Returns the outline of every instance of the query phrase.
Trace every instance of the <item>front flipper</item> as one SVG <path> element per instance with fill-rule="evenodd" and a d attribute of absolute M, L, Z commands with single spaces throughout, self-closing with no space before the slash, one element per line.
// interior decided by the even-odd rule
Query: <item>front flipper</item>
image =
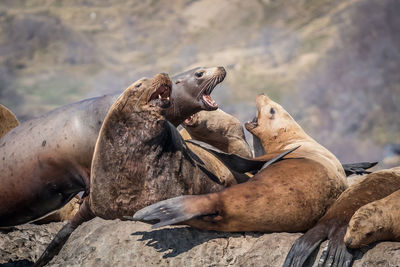
<path fill-rule="evenodd" d="M 159 202 L 144 208 L 136 212 L 132 217 L 128 216 L 123 216 L 127 219 L 135 221 L 139 221 L 147 223 L 154 224 L 151 228 L 156 228 L 168 225 L 179 223 L 193 218 L 202 215 L 203 212 L 199 209 L 195 212 L 193 208 L 191 212 L 187 208 L 187 204 L 193 200 L 194 200 L 200 196 L 181 196 L 162 201 Z"/>
<path fill-rule="evenodd" d="M 79 210 L 72 220 L 62 227 L 62 228 L 56 235 L 40 257 L 35 263 L 34 266 L 35 267 L 43 266 L 50 262 L 55 255 L 57 255 L 74 230 L 82 223 L 90 220 L 96 216 L 91 212 L 89 206 L 88 199 L 86 198 Z"/>
<path fill-rule="evenodd" d="M 302 236 L 295 241 L 290 250 L 284 262 L 283 267 L 287 267 L 291 266 L 295 267 L 299 267 L 303 266 L 306 261 L 309 257 L 319 246 L 323 241 L 327 239 L 329 229 L 326 229 L 325 225 L 321 224 L 317 225 L 309 230 Z"/>
<path fill-rule="evenodd" d="M 379 162 L 359 162 L 361 163 L 342 164 L 343 169 L 345 170 L 346 176 L 349 176 L 354 174 L 359 175 L 367 174 L 372 173 L 366 170 L 373 167 Z"/>
<path fill-rule="evenodd" d="M 206 143 L 196 140 L 188 140 L 185 142 L 189 142 L 202 148 L 213 154 L 215 156 L 221 161 L 230 169 L 236 172 L 242 173 L 249 172 L 257 170 L 257 171 L 261 169 L 267 162 L 271 161 L 275 162 L 283 158 L 283 157 L 297 149 L 298 147 L 285 151 L 277 156 L 271 159 L 258 160 L 254 159 L 250 159 L 244 158 L 235 154 L 226 153 Z M 270 162 L 267 166 L 271 164 Z"/>
<path fill-rule="evenodd" d="M 321 256 L 318 263 L 318 267 L 334 267 L 339 266 L 348 267 L 352 265 L 354 255 L 352 251 L 346 247 L 344 242 L 344 238 L 346 231 L 347 225 L 337 228 L 329 237 L 329 241 L 325 248 L 324 248 Z"/>

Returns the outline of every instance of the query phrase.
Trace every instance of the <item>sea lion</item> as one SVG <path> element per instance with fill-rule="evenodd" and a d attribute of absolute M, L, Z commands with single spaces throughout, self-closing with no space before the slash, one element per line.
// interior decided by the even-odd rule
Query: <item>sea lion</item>
<path fill-rule="evenodd" d="M 18 126 L 19 124 L 19 122 L 15 115 L 7 108 L 4 106 L 0 104 L 0 138 L 1 138 L 12 129 Z"/>
<path fill-rule="evenodd" d="M 344 191 L 313 228 L 309 230 L 294 243 L 285 261 L 284 266 L 302 266 L 313 252 L 324 240 L 329 239 L 328 245 L 320 259 L 319 264 L 329 266 L 350 266 L 353 259 L 353 252 L 348 250 L 345 245 L 344 240 L 346 229 L 351 218 L 356 211 L 361 207 L 366 204 L 384 197 L 400 189 L 400 168 L 393 168 L 393 169 L 377 171 L 368 175 L 364 179 L 357 182 Z"/>
<path fill-rule="evenodd" d="M 11 226 L 21 224 L 38 219 L 52 211 L 60 208 L 64 205 L 79 191 L 89 191 L 89 177 L 93 153 L 99 131 L 107 112 L 118 96 L 110 95 L 85 100 L 61 107 L 38 118 L 23 123 L 6 134 L 0 141 L 0 205 L 0 226 Z M 212 101 L 209 95 L 216 84 L 222 81 L 226 74 L 225 69 L 219 66 L 214 68 L 197 68 L 179 75 L 171 95 L 172 106 L 167 110 L 166 117 L 177 125 L 185 120 L 189 115 L 202 109 L 214 109 L 218 106 Z"/>
<path fill-rule="evenodd" d="M 111 107 L 102 126 L 96 143 L 91 170 L 89 195 L 84 201 L 81 208 L 72 221 L 66 224 L 59 232 L 35 265 L 40 266 L 44 265 L 56 254 L 72 232 L 78 225 L 96 216 L 106 219 L 119 219 L 157 201 L 182 194 L 197 194 L 220 191 L 223 187 L 212 173 L 205 168 L 203 163 L 195 154 L 190 151 L 174 126 L 161 115 L 169 100 L 170 87 L 166 76 L 158 75 L 150 80 L 142 79 L 126 90 Z"/>
<path fill-rule="evenodd" d="M 359 208 L 352 217 L 347 228 L 344 240 L 347 247 L 354 249 L 363 247 L 377 241 L 400 241 L 400 190 L 397 191 L 382 199 L 370 203 Z"/>
<path fill-rule="evenodd" d="M 247 182 L 229 187 L 220 192 L 194 196 L 182 196 L 159 202 L 137 212 L 131 219 L 152 223 L 159 221 L 152 227 L 158 227 L 169 224 L 182 223 L 202 229 L 225 231 L 229 232 L 244 231 L 257 231 L 268 232 L 283 231 L 294 232 L 308 229 L 320 218 L 343 190 L 347 187 L 347 183 L 344 171 L 340 163 L 335 156 L 305 133 L 302 129 L 282 107 L 264 95 L 258 95 L 257 100 L 258 120 L 246 124 L 246 128 L 260 139 L 267 153 L 289 149 L 300 146 L 297 150 L 283 160 L 275 163 L 259 172 Z"/>
<path fill-rule="evenodd" d="M 205 142 L 225 152 L 239 155 L 243 157 L 249 158 L 253 157 L 251 149 L 246 140 L 242 126 L 239 120 L 233 116 L 219 109 L 212 111 L 201 111 L 191 116 L 183 122 L 183 126 L 193 139 Z"/>

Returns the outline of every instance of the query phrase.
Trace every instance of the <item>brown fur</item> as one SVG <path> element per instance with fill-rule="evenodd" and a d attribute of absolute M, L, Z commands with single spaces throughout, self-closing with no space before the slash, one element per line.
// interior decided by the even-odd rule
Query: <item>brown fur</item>
<path fill-rule="evenodd" d="M 344 239 L 347 246 L 351 248 L 359 248 L 377 241 L 389 240 L 392 241 L 400 241 L 400 189 L 388 196 L 365 205 L 358 209 L 351 218 Z M 398 173 L 397 180 L 400 180 L 400 168 L 398 168 Z"/>
<path fill-rule="evenodd" d="M 18 126 L 20 124 L 19 123 L 15 115 L 8 109 L 4 106 L 0 104 L 0 138 L 4 136 L 6 134 L 12 129 Z"/>
<path fill-rule="evenodd" d="M 213 193 L 205 195 L 185 197 L 166 201 L 180 201 L 183 206 L 182 210 L 174 212 L 186 215 L 210 215 L 204 217 L 189 220 L 184 223 L 198 228 L 225 231 L 261 231 L 265 232 L 278 231 L 303 231 L 311 227 L 325 212 L 347 185 L 344 172 L 338 160 L 327 150 L 307 135 L 281 106 L 275 103 L 265 96 L 259 96 L 257 100 L 258 118 L 258 124 L 247 128 L 259 137 L 266 147 L 267 152 L 280 151 L 302 145 L 299 149 L 291 154 L 292 158 L 279 161 L 258 173 L 247 182 L 230 187 L 218 193 Z M 142 211 L 138 212 L 137 218 L 143 214 L 151 214 L 153 208 L 149 207 Z M 270 107 L 274 107 L 275 111 L 271 119 Z M 153 207 L 163 207 L 161 202 Z M 274 123 L 269 121 L 274 119 Z"/>
<path fill-rule="evenodd" d="M 231 115 L 219 109 L 212 111 L 201 111 L 195 114 L 189 119 L 184 122 L 185 127 L 187 131 L 193 139 L 205 142 L 212 145 L 225 152 L 239 155 L 248 158 L 252 158 L 252 152 L 245 138 L 243 128 L 239 120 Z"/>
<path fill-rule="evenodd" d="M 63 207 L 60 209 L 52 213 L 41 219 L 34 222 L 36 224 L 46 224 L 52 222 L 60 222 L 72 220 L 76 213 L 78 212 L 80 205 L 79 203 L 80 199 L 77 195 L 74 198 Z"/>
<path fill-rule="evenodd" d="M 126 90 L 116 101 L 110 109 L 102 126 L 96 146 L 92 167 L 90 202 L 90 206 L 95 215 L 108 219 L 122 218 L 126 215 L 131 215 L 139 209 L 160 200 L 182 194 L 196 194 L 221 190 L 222 186 L 215 184 L 198 168 L 194 162 L 187 159 L 185 144 L 174 127 L 160 113 L 160 108 L 147 105 L 148 98 L 154 91 L 140 93 L 142 102 L 137 102 L 137 93 Z M 149 80 L 140 81 L 142 87 L 153 87 Z M 180 147 L 174 147 L 176 141 Z"/>

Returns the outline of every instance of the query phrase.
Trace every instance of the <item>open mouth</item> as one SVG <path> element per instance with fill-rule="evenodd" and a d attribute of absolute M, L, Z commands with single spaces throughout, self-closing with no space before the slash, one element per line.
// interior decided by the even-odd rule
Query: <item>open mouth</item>
<path fill-rule="evenodd" d="M 195 114 L 194 114 L 190 116 L 184 121 L 184 124 L 187 126 L 194 126 L 195 122 Z"/>
<path fill-rule="evenodd" d="M 245 128 L 249 131 L 250 131 L 257 127 L 258 125 L 258 120 L 257 116 L 255 116 L 252 121 L 249 121 L 245 123 Z"/>
<path fill-rule="evenodd" d="M 153 105 L 165 108 L 169 107 L 171 103 L 170 104 L 171 89 L 171 85 L 166 83 L 162 83 L 158 88 L 150 97 L 148 102 L 152 104 Z"/>
<path fill-rule="evenodd" d="M 215 87 L 225 79 L 226 74 L 225 70 L 220 72 L 220 73 L 209 80 L 206 83 L 203 90 L 201 91 L 200 96 L 200 97 L 202 101 L 205 106 L 205 110 L 216 110 L 218 107 L 218 105 L 210 95 Z"/>

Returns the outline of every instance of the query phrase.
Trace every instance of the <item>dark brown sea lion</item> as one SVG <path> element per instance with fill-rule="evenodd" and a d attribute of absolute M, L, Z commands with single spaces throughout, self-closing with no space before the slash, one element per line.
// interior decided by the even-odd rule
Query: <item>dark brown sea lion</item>
<path fill-rule="evenodd" d="M 19 124 L 19 122 L 15 115 L 7 108 L 4 106 L 0 104 L 0 138 L 1 138 L 12 129 L 18 126 Z"/>
<path fill-rule="evenodd" d="M 346 246 L 354 249 L 363 247 L 377 241 L 400 241 L 400 190 L 397 191 L 382 199 L 370 203 L 359 208 L 352 217 L 349 223 L 344 239 Z"/>
<path fill-rule="evenodd" d="M 246 128 L 260 138 L 267 153 L 300 147 L 285 159 L 276 163 L 261 171 L 247 182 L 232 186 L 220 192 L 203 195 L 191 196 L 182 196 L 157 203 L 138 211 L 132 219 L 153 223 L 159 221 L 154 227 L 177 223 L 182 223 L 203 229 L 226 231 L 261 231 L 265 232 L 278 231 L 300 231 L 308 229 L 324 214 L 327 209 L 347 186 L 345 174 L 341 165 L 335 156 L 305 133 L 302 129 L 282 107 L 265 96 L 260 94 L 257 98 L 258 121 L 246 124 Z"/>
<path fill-rule="evenodd" d="M 0 226 L 9 226 L 21 224 L 38 219 L 66 204 L 75 194 L 81 191 L 89 191 L 89 177 L 93 153 L 99 131 L 108 110 L 118 96 L 104 96 L 86 100 L 61 107 L 38 118 L 23 123 L 6 134 L 0 141 Z M 215 68 L 197 68 L 179 75 L 174 85 L 171 97 L 172 105 L 167 111 L 166 117 L 177 125 L 185 120 L 189 115 L 202 109 L 214 109 L 218 107 L 212 102 L 209 95 L 216 84 L 222 81 L 226 74 L 222 67 Z"/>
<path fill-rule="evenodd" d="M 184 121 L 183 125 L 193 139 L 205 142 L 225 152 L 235 154 L 244 157 L 249 158 L 253 157 L 251 149 L 246 140 L 242 126 L 239 120 L 233 116 L 219 109 L 212 111 L 200 111 Z"/>
<path fill-rule="evenodd" d="M 284 266 L 303 266 L 307 259 L 312 253 L 324 240 L 329 239 L 328 245 L 320 259 L 319 265 L 324 266 L 350 266 L 353 259 L 353 252 L 347 249 L 344 242 L 344 238 L 347 226 L 352 216 L 358 209 L 366 204 L 387 196 L 395 191 L 400 189 L 400 168 L 378 171 L 370 174 L 364 179 L 357 182 L 344 191 L 313 228 L 308 231 L 294 243 L 285 261 Z"/>

